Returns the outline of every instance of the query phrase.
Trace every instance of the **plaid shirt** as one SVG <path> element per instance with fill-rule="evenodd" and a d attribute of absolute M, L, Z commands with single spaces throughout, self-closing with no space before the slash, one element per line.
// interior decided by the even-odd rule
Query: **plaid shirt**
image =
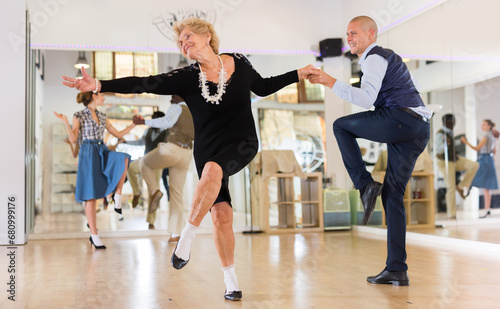
<path fill-rule="evenodd" d="M 75 113 L 73 117 L 76 117 L 80 123 L 81 141 L 79 138 L 79 143 L 80 145 L 82 140 L 102 140 L 104 131 L 106 126 L 106 114 L 103 113 L 96 110 L 96 114 L 99 120 L 99 124 L 92 118 L 92 114 L 90 110 L 86 107 L 84 109 Z"/>
<path fill-rule="evenodd" d="M 483 136 L 487 138 L 485 145 L 479 150 L 479 154 L 491 154 L 493 151 L 495 147 L 497 140 L 494 136 L 492 132 L 493 131 L 489 131 Z"/>

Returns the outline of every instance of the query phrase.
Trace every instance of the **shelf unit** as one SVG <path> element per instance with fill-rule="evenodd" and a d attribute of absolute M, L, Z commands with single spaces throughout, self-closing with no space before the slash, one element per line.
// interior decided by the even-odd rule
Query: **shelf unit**
<path fill-rule="evenodd" d="M 60 123 L 53 124 L 52 171 L 51 212 L 55 213 L 64 212 L 81 212 L 82 208 L 81 204 L 76 202 L 74 195 L 78 162 L 78 158 L 74 158 L 71 152 L 70 146 L 65 141 L 67 138 L 67 133 L 64 124 Z"/>
<path fill-rule="evenodd" d="M 277 173 L 269 177 L 265 180 L 263 193 L 264 201 L 263 227 L 265 232 L 290 232 L 323 231 L 323 213 L 322 190 L 322 173 L 306 173 L 306 179 L 301 179 L 293 174 Z"/>
<path fill-rule="evenodd" d="M 410 229 L 431 228 L 435 228 L 435 200 L 434 177 L 434 173 L 424 172 L 413 172 L 411 178 L 407 185 L 404 195 L 404 201 L 403 199 L 406 214 L 407 228 Z M 374 179 L 378 181 L 383 180 L 384 172 L 374 173 Z M 386 226 L 385 218 L 385 214 L 382 215 L 383 225 Z"/>

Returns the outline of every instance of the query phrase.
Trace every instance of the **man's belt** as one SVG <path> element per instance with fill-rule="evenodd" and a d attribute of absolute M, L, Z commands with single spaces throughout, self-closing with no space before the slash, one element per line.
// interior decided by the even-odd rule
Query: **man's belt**
<path fill-rule="evenodd" d="M 400 109 L 408 113 L 414 117 L 427 123 L 430 123 L 430 119 L 419 114 L 412 110 L 413 109 L 407 108 Z"/>

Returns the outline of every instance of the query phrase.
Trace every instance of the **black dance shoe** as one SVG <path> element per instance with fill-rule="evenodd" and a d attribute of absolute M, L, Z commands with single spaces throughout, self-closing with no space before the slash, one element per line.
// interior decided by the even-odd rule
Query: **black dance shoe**
<path fill-rule="evenodd" d="M 114 211 L 119 214 L 118 219 L 119 221 L 123 221 L 124 219 L 123 215 L 122 214 L 122 208 L 114 208 Z"/>
<path fill-rule="evenodd" d="M 383 184 L 375 181 L 373 181 L 366 186 L 364 194 L 360 197 L 363 205 L 364 211 L 362 223 L 365 226 L 371 218 L 376 204 L 376 199 L 381 193 L 383 188 Z"/>
<path fill-rule="evenodd" d="M 377 284 L 390 284 L 398 286 L 408 286 L 409 284 L 409 279 L 407 273 L 407 271 L 399 271 L 393 272 L 387 271 L 386 267 L 381 273 L 375 276 L 371 276 L 367 277 L 367 281 L 370 283 Z"/>
<path fill-rule="evenodd" d="M 100 246 L 96 246 L 93 242 L 92 237 L 89 238 L 91 245 L 92 247 L 92 244 L 95 248 L 96 249 L 106 249 L 106 246 L 104 245 Z"/>
<path fill-rule="evenodd" d="M 188 260 L 184 260 L 180 258 L 175 255 L 175 251 L 177 248 L 177 244 L 175 248 L 171 258 L 171 263 L 174 268 L 179 270 L 183 268 L 189 261 L 189 258 Z"/>
<path fill-rule="evenodd" d="M 226 291 L 224 295 L 224 297 L 226 300 L 237 301 L 241 300 L 242 296 L 242 291 L 234 291 L 228 292 Z"/>

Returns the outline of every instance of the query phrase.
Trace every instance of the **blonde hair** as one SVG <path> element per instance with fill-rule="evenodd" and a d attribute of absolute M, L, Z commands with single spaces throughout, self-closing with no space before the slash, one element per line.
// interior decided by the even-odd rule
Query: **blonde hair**
<path fill-rule="evenodd" d="M 78 93 L 77 98 L 77 102 L 79 103 L 83 103 L 85 107 L 86 106 L 92 102 L 93 98 L 93 92 L 91 91 L 87 91 L 89 92 L 82 92 Z"/>
<path fill-rule="evenodd" d="M 365 16 L 357 16 L 350 21 L 350 23 L 355 22 L 361 22 L 364 26 L 368 28 L 368 30 L 374 30 L 375 36 L 374 38 L 377 39 L 378 33 L 378 27 L 376 23 L 371 17 Z"/>
<path fill-rule="evenodd" d="M 176 34 L 178 48 L 179 46 L 179 36 L 182 31 L 186 28 L 188 28 L 194 32 L 198 34 L 205 34 L 210 33 L 211 39 L 209 43 L 211 48 L 215 54 L 219 55 L 219 48 L 220 40 L 212 24 L 205 20 L 193 17 L 182 20 L 182 21 L 178 22 L 174 22 L 173 29 Z"/>

